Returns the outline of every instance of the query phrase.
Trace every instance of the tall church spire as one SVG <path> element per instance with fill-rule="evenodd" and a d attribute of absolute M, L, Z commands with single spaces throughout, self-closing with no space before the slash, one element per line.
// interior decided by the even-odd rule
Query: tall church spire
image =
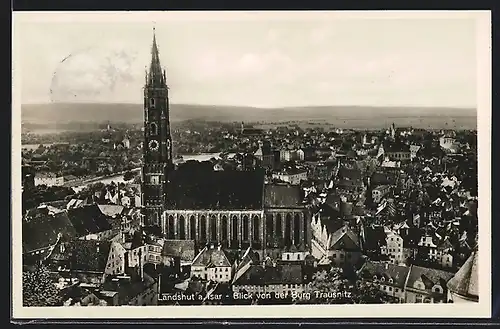
<path fill-rule="evenodd" d="M 149 70 L 146 67 L 146 83 L 144 89 L 144 131 L 143 154 L 142 183 L 142 197 L 144 209 L 145 221 L 150 225 L 160 225 L 166 198 L 166 190 L 168 174 L 173 169 L 172 157 L 169 114 L 169 110 L 168 89 L 166 83 L 165 74 L 160 64 L 158 47 L 154 27 L 153 30 L 153 41 L 151 49 L 151 60 Z"/>
<path fill-rule="evenodd" d="M 161 67 L 158 48 L 156 40 L 155 28 L 153 26 L 153 42 L 151 52 L 151 61 L 149 71 L 149 84 L 159 87 L 164 85 L 165 81 L 164 80 L 163 71 Z"/>

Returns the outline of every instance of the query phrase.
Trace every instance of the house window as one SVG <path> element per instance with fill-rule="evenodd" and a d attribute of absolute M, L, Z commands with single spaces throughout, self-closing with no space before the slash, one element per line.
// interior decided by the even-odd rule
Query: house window
<path fill-rule="evenodd" d="M 159 176 L 155 175 L 154 175 L 152 176 L 151 177 L 151 183 L 155 185 L 159 185 L 160 183 L 160 181 Z"/>

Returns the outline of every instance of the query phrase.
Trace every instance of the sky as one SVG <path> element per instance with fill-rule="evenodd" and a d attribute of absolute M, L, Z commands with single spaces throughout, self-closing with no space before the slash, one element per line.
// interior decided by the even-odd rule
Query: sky
<path fill-rule="evenodd" d="M 268 107 L 357 105 L 364 106 L 413 106 L 476 107 L 476 16 L 464 12 L 452 14 L 382 13 L 338 13 L 333 12 L 309 13 L 209 13 L 193 12 L 131 13 L 15 13 L 13 35 L 14 67 L 20 77 L 22 103 L 87 102 L 142 103 L 145 67 L 149 64 L 154 25 L 162 64 L 166 68 L 171 103 Z"/>

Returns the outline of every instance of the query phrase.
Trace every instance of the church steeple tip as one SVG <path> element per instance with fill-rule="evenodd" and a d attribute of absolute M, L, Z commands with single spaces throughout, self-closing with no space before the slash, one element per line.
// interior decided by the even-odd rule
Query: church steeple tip
<path fill-rule="evenodd" d="M 164 71 L 161 66 L 159 56 L 159 52 L 156 39 L 156 34 L 155 27 L 153 27 L 153 40 L 151 52 L 151 64 L 150 64 L 148 80 L 150 84 L 160 85 L 164 85 L 165 82 L 163 73 Z"/>

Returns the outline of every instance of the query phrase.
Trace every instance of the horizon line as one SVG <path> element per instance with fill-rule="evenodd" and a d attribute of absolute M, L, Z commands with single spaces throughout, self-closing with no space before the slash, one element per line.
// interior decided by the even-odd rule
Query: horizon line
<path fill-rule="evenodd" d="M 214 106 L 223 107 L 239 107 L 261 109 L 267 109 L 271 110 L 275 109 L 298 108 L 304 108 L 345 107 L 355 107 L 359 108 L 363 107 L 374 108 L 410 108 L 433 109 L 439 108 L 467 110 L 477 110 L 477 106 L 451 106 L 438 105 L 434 106 L 428 105 L 357 105 L 353 104 L 331 105 L 299 105 L 275 106 L 270 107 L 264 106 L 241 105 L 215 104 L 184 103 L 169 103 L 169 105 L 182 105 L 216 107 Z M 88 104 L 117 105 L 138 105 L 142 106 L 142 102 L 108 102 L 88 101 L 76 102 L 72 101 L 64 102 L 52 102 L 29 102 L 19 104 L 22 105 L 40 105 L 63 104 L 67 105 L 70 104 Z"/>

